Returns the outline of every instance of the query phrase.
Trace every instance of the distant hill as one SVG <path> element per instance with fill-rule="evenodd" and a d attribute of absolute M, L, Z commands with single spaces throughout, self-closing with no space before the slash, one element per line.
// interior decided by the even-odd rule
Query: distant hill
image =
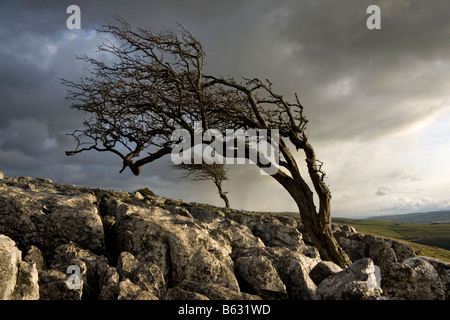
<path fill-rule="evenodd" d="M 450 262 L 450 211 L 438 211 L 440 212 L 420 213 L 424 215 L 428 214 L 427 219 L 424 218 L 420 221 L 428 221 L 425 223 L 413 223 L 392 221 L 384 220 L 385 217 L 390 217 L 411 218 L 418 214 L 409 214 L 390 216 L 376 217 L 369 219 L 356 219 L 333 217 L 331 222 L 341 225 L 349 225 L 354 227 L 359 233 L 368 234 L 403 241 L 405 241 L 415 249 L 417 255 L 422 255 L 432 257 L 443 261 Z M 298 212 L 279 212 L 271 214 L 299 218 Z M 446 224 L 436 222 L 448 221 Z"/>
<path fill-rule="evenodd" d="M 431 224 L 450 224 L 450 211 L 437 211 L 433 212 L 424 212 L 404 214 L 400 214 L 383 216 L 379 216 L 367 218 L 369 220 L 380 220 L 396 222 L 408 223 Z"/>
<path fill-rule="evenodd" d="M 407 241 L 415 250 L 417 255 L 421 255 L 428 256 L 445 261 L 450 262 L 450 224 L 429 224 L 407 223 L 380 220 L 360 219 L 338 218 L 332 218 L 333 223 L 353 226 L 358 232 L 402 241 Z"/>

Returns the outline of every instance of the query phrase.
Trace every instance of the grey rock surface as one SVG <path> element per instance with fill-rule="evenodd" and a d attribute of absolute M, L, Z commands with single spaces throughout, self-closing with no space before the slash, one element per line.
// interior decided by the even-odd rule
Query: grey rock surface
<path fill-rule="evenodd" d="M 278 299 L 304 300 L 315 299 L 450 299 L 450 264 L 426 257 L 416 257 L 412 247 L 399 242 L 360 234 L 353 227 L 333 225 L 334 236 L 354 263 L 343 269 L 331 262 L 322 260 L 316 248 L 312 246 L 300 220 L 291 217 L 217 207 L 156 196 L 149 189 L 132 193 L 58 184 L 48 179 L 27 177 L 9 178 L 0 172 L 0 272 L 0 299 L 31 300 L 172 300 L 245 300 Z"/>

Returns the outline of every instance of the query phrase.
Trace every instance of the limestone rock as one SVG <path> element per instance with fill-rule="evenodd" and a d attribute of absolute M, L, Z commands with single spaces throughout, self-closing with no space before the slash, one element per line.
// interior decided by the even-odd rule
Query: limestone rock
<path fill-rule="evenodd" d="M 377 266 L 379 264 L 382 270 L 389 268 L 389 265 L 396 262 L 401 262 L 407 259 L 415 256 L 414 249 L 409 245 L 393 240 L 385 240 L 379 237 L 368 235 L 364 235 L 357 233 L 355 229 L 349 226 L 341 226 L 333 225 L 333 234 L 341 247 L 349 256 L 352 261 L 356 261 L 365 258 L 371 258 Z"/>
<path fill-rule="evenodd" d="M 345 300 L 382 300 L 381 293 L 381 289 L 377 288 L 369 288 L 366 281 L 354 281 L 345 285 L 343 289 L 341 294 L 340 299 Z"/>
<path fill-rule="evenodd" d="M 24 259 L 26 261 L 30 263 L 35 263 L 38 270 L 42 270 L 46 269 L 46 265 L 45 260 L 43 256 L 43 254 L 39 248 L 33 245 L 32 244 L 26 255 Z"/>
<path fill-rule="evenodd" d="M 100 287 L 99 300 L 117 300 L 119 293 L 119 275 L 115 267 L 108 267 L 102 278 L 100 282 Z"/>
<path fill-rule="evenodd" d="M 81 272 L 84 279 L 83 293 L 84 299 L 98 299 L 100 291 L 100 279 L 102 279 L 108 267 L 108 262 L 106 258 L 95 254 L 90 251 L 79 247 L 75 243 L 71 242 L 71 243 L 59 246 L 55 251 L 54 258 L 51 265 L 52 269 L 60 270 L 62 272 L 67 272 L 68 266 L 77 266 L 82 270 Z"/>
<path fill-rule="evenodd" d="M 214 238 L 221 246 L 226 247 L 230 247 L 231 252 L 230 255 L 232 259 L 236 258 L 241 250 L 254 247 L 265 247 L 264 243 L 263 243 L 259 237 L 255 237 L 251 231 L 245 226 L 239 225 L 235 223 L 226 228 L 217 228 L 209 232 L 210 236 Z"/>
<path fill-rule="evenodd" d="M 51 184 L 54 182 L 50 179 L 40 177 L 36 177 L 36 180 L 39 181 L 50 184 Z"/>
<path fill-rule="evenodd" d="M 367 258 L 356 261 L 347 268 L 323 280 L 318 286 L 316 292 L 316 299 L 325 300 L 358 299 L 377 299 L 381 294 L 381 289 L 368 286 L 368 283 L 373 283 L 373 278 L 375 278 L 375 269 L 372 259 Z"/>
<path fill-rule="evenodd" d="M 395 252 L 391 247 L 391 244 L 384 240 L 380 238 L 371 236 L 366 236 L 366 240 L 365 240 L 368 244 L 368 256 L 373 260 L 374 264 L 380 266 L 381 270 L 385 270 L 389 269 L 390 265 L 397 262 L 397 258 Z"/>
<path fill-rule="evenodd" d="M 81 246 L 96 251 L 104 251 L 104 235 L 102 222 L 95 204 L 96 200 L 95 196 L 89 193 L 75 195 L 37 191 L 28 190 L 23 184 L 9 181 L 7 186 L 0 188 L 0 206 L 2 210 L 2 218 L 0 222 L 0 233 L 10 236 L 23 247 L 34 245 L 46 252 L 50 252 L 60 245 L 73 240 Z M 34 186 L 39 184 L 29 184 Z"/>
<path fill-rule="evenodd" d="M 163 275 L 158 266 L 150 262 L 141 262 L 128 252 L 122 252 L 119 257 L 118 262 L 117 269 L 121 280 L 129 279 L 133 283 L 138 285 L 142 289 L 150 292 L 160 298 L 164 297 L 166 289 L 166 286 Z"/>
<path fill-rule="evenodd" d="M 398 262 L 402 263 L 403 262 L 408 259 L 416 256 L 414 249 L 411 246 L 401 242 L 393 240 L 387 240 L 386 242 L 390 243 L 391 247 L 395 253 Z"/>
<path fill-rule="evenodd" d="M 174 206 L 166 205 L 165 204 L 164 209 L 169 211 L 169 212 L 183 216 L 194 219 L 190 213 L 186 208 L 178 206 Z"/>
<path fill-rule="evenodd" d="M 174 287 L 167 290 L 167 292 L 164 298 L 166 300 L 209 300 L 208 297 L 196 292 L 192 292 L 184 290 L 178 287 Z"/>
<path fill-rule="evenodd" d="M 216 283 L 234 290 L 239 291 L 239 286 L 234 274 L 233 262 L 230 257 L 230 249 L 219 245 L 215 240 L 210 237 L 207 231 L 199 227 L 189 218 L 173 214 L 166 210 L 154 206 L 148 209 L 122 204 L 118 208 L 118 213 L 116 217 L 118 225 L 116 229 L 120 250 L 130 252 L 141 262 L 151 262 L 158 266 L 166 280 L 175 285 L 184 280 Z"/>
<path fill-rule="evenodd" d="M 158 300 L 158 298 L 151 293 L 145 290 L 142 290 L 138 285 L 134 284 L 128 279 L 125 280 L 120 282 L 119 285 L 119 289 L 118 300 Z"/>
<path fill-rule="evenodd" d="M 131 279 L 134 272 L 139 262 L 131 253 L 124 251 L 119 256 L 117 263 L 117 269 L 119 276 L 121 280 L 130 279 Z"/>
<path fill-rule="evenodd" d="M 440 276 L 431 263 L 418 257 L 414 257 L 406 260 L 403 264 L 398 263 L 392 264 L 382 278 L 382 287 L 388 296 L 398 298 L 396 299 L 419 300 L 429 300 L 444 299 L 445 295 L 444 288 Z"/>
<path fill-rule="evenodd" d="M 300 250 L 292 251 L 284 247 L 254 247 L 240 250 L 238 253 L 238 258 L 247 257 L 252 260 L 262 256 L 268 259 L 276 271 L 281 280 L 286 285 L 286 292 L 290 299 L 312 299 L 316 290 L 316 286 L 309 276 L 311 270 L 320 260 L 319 254 L 316 248 L 304 246 L 297 248 Z"/>
<path fill-rule="evenodd" d="M 314 282 L 317 286 L 318 285 L 325 279 L 343 270 L 342 269 L 342 268 L 336 264 L 330 261 L 320 261 L 311 271 L 309 274 L 311 278 Z"/>
<path fill-rule="evenodd" d="M 256 295 L 260 296 L 264 299 L 286 299 L 287 297 L 286 287 L 280 278 L 276 270 L 269 259 L 265 256 L 256 256 L 252 257 L 240 257 L 236 260 L 235 265 L 238 276 L 247 284 Z"/>
<path fill-rule="evenodd" d="M 270 247 L 265 250 L 270 254 L 270 258 L 279 275 L 286 287 L 289 299 L 296 300 L 309 300 L 313 299 L 316 288 L 316 284 L 312 280 L 309 275 L 310 272 L 320 260 L 317 251 L 317 256 L 309 257 L 297 251 L 292 251 L 284 247 Z"/>
<path fill-rule="evenodd" d="M 39 300 L 39 292 L 38 275 L 38 271 L 35 264 L 24 261 L 20 261 L 19 269 L 17 281 L 12 299 L 17 300 Z"/>
<path fill-rule="evenodd" d="M 306 244 L 311 242 L 301 221 L 292 217 L 217 207 L 156 196 L 145 189 L 129 192 L 95 189 L 55 183 L 48 179 L 26 177 L 10 178 L 0 174 L 0 298 L 9 299 L 101 300 L 208 299 L 213 300 L 304 299 L 450 299 L 450 264 L 424 257 L 416 257 L 413 248 L 400 242 L 357 233 L 353 227 L 332 224 L 332 230 L 338 242 L 354 263 L 344 270 L 329 261 L 322 261 L 316 248 Z"/>
<path fill-rule="evenodd" d="M 347 254 L 349 256 L 350 260 L 354 262 L 364 258 L 366 257 L 366 244 L 362 239 L 351 237 L 348 238 L 344 236 L 334 234 L 338 243 L 341 247 Z"/>
<path fill-rule="evenodd" d="M 347 225 L 342 225 L 341 228 L 342 231 L 350 233 L 357 233 L 356 229 L 354 227 Z"/>
<path fill-rule="evenodd" d="M 22 252 L 16 247 L 16 243 L 11 239 L 4 235 L 0 235 L 0 300 L 39 300 L 38 270 L 35 263 L 21 260 Z"/>
<path fill-rule="evenodd" d="M 290 227 L 284 225 L 279 223 L 262 223 L 255 224 L 251 229 L 254 235 L 258 237 L 263 241 L 266 246 L 272 247 L 279 246 L 283 246 L 288 248 L 292 250 L 297 250 L 298 246 L 303 246 L 304 244 L 301 233 L 297 229 Z"/>
<path fill-rule="evenodd" d="M 7 300 L 12 299 L 14 291 L 15 286 L 16 286 L 20 263 L 22 255 L 21 251 L 16 247 L 16 243 L 8 237 L 4 235 L 0 235 L 0 300 Z"/>
<path fill-rule="evenodd" d="M 201 221 L 207 224 L 212 224 L 211 230 L 212 229 L 216 228 L 218 224 L 219 224 L 225 220 L 225 214 L 220 210 L 216 209 L 216 210 L 208 208 L 204 206 L 189 206 L 188 210 L 190 214 L 193 218 Z"/>
<path fill-rule="evenodd" d="M 39 294 L 41 300 L 81 300 L 83 291 L 82 289 L 83 285 L 83 281 L 80 282 L 80 288 L 69 288 L 67 284 L 68 278 L 68 274 L 62 272 L 58 270 L 39 270 Z"/>
<path fill-rule="evenodd" d="M 180 288 L 186 292 L 188 292 L 200 294 L 210 300 L 262 300 L 259 296 L 233 290 L 216 284 L 210 283 L 202 283 L 190 281 L 184 281 L 179 284 L 179 288 Z"/>
<path fill-rule="evenodd" d="M 437 272 L 440 278 L 445 295 L 445 300 L 450 300 L 450 263 L 441 261 L 427 257 L 423 257 L 421 256 L 417 258 L 419 258 L 426 261 L 432 265 Z"/>

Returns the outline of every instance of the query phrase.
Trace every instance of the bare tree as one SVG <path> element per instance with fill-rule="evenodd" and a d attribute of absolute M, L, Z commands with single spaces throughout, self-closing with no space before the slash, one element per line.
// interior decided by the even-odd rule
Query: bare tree
<path fill-rule="evenodd" d="M 224 181 L 228 180 L 227 173 L 224 165 L 215 163 L 209 164 L 203 163 L 197 164 L 193 163 L 189 164 L 182 163 L 182 164 L 172 166 L 173 168 L 184 172 L 183 178 L 189 178 L 194 181 L 212 181 L 216 187 L 219 193 L 220 198 L 225 202 L 226 208 L 230 208 L 230 204 L 229 200 L 227 196 L 228 192 L 224 191 L 222 185 Z"/>
<path fill-rule="evenodd" d="M 85 56 L 79 57 L 91 65 L 91 76 L 82 79 L 78 82 L 63 80 L 68 89 L 68 99 L 73 100 L 72 108 L 85 112 L 91 116 L 84 123 L 84 128 L 77 130 L 72 134 L 77 143 L 76 149 L 65 153 L 71 155 L 90 150 L 114 153 L 122 159 L 122 171 L 128 167 L 135 175 L 139 174 L 142 166 L 169 154 L 179 141 L 172 141 L 171 136 L 175 129 L 184 129 L 194 136 L 194 121 L 201 121 L 204 131 L 213 128 L 224 131 L 228 129 L 259 130 L 279 129 L 280 169 L 272 176 L 285 188 L 297 204 L 302 222 L 323 260 L 331 260 L 341 266 L 346 266 L 351 262 L 332 235 L 331 224 L 330 191 L 324 180 L 325 174 L 306 133 L 307 120 L 303 113 L 304 109 L 296 95 L 294 101 L 289 101 L 274 91 L 270 82 L 257 79 L 244 79 L 240 82 L 233 79 L 203 74 L 205 54 L 201 45 L 190 33 L 180 26 L 179 30 L 155 33 L 147 28 L 133 29 L 124 19 L 118 18 L 118 23 L 98 30 L 111 38 L 98 45 L 99 50 L 112 56 L 112 62 L 107 63 Z M 317 209 L 313 197 L 313 192 L 301 174 L 296 160 L 287 142 L 304 153 L 309 177 L 319 201 Z M 257 165 L 263 169 L 266 165 L 258 160 Z M 245 146 L 249 147 L 248 140 Z"/>

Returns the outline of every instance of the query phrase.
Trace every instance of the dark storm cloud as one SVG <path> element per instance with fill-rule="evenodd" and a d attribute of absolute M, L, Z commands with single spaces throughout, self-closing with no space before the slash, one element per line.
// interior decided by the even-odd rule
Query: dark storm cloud
<path fill-rule="evenodd" d="M 436 109 L 429 110 L 430 105 L 415 105 L 408 100 L 427 98 L 437 94 L 442 95 L 444 89 L 440 84 L 445 78 L 439 70 L 433 70 L 433 62 L 448 61 L 450 45 L 449 38 L 450 23 L 446 14 L 450 9 L 450 3 L 446 1 L 423 2 L 418 1 L 298 1 L 289 3 L 289 8 L 280 24 L 278 33 L 293 50 L 289 63 L 303 70 L 299 78 L 301 92 L 312 109 L 308 109 L 307 113 L 313 121 L 322 124 L 319 133 L 324 140 L 328 137 L 350 139 L 358 139 L 361 135 L 370 138 L 386 134 L 396 130 L 401 126 L 407 126 L 421 118 L 433 115 Z M 382 15 L 382 30 L 368 30 L 365 26 L 367 15 L 364 10 L 372 3 L 380 4 Z M 430 65 L 428 72 L 418 73 L 417 67 L 425 63 Z M 368 126 L 366 119 L 376 120 Z M 408 111 L 412 108 L 414 111 L 410 117 Z"/>
<path fill-rule="evenodd" d="M 178 182 L 179 176 L 169 169 L 169 159 L 163 159 L 147 166 L 140 177 L 135 177 L 128 171 L 119 176 L 120 160 L 112 155 L 88 153 L 66 158 L 64 151 L 75 147 L 67 133 L 81 127 L 84 115 L 70 109 L 60 78 L 76 80 L 86 74 L 86 65 L 75 56 L 85 54 L 103 59 L 95 49 L 100 38 L 92 29 L 111 22 L 117 14 L 136 26 L 149 26 L 154 29 L 175 28 L 179 22 L 203 43 L 206 54 L 206 72 L 226 76 L 271 79 L 276 90 L 291 98 L 296 91 L 306 108 L 305 112 L 310 121 L 310 139 L 324 151 L 342 143 L 367 142 L 405 131 L 434 116 L 446 106 L 445 98 L 450 93 L 447 79 L 450 63 L 450 21 L 447 14 L 450 10 L 450 2 L 443 0 L 428 1 L 412 0 L 354 0 L 332 1 L 319 0 L 187 1 L 50 1 L 1 1 L 0 9 L 0 169 L 11 176 L 20 175 L 43 176 L 67 183 L 85 184 L 129 190 L 148 186 L 168 196 L 206 200 L 219 198 L 207 183 L 192 189 L 190 182 Z M 238 207 L 250 206 L 255 197 L 271 200 L 261 201 L 261 205 L 269 203 L 284 210 L 289 199 L 269 177 L 261 177 L 256 170 L 235 166 L 230 173 L 234 179 L 226 183 L 230 190 L 247 190 L 247 192 L 230 192 L 230 199 Z M 66 7 L 76 3 L 81 9 L 81 30 L 66 30 Z M 366 29 L 367 7 L 374 3 L 381 7 L 382 30 Z M 366 194 L 385 193 L 384 182 L 377 181 Z M 360 173 L 349 170 L 347 178 Z M 264 188 L 254 188 L 263 181 Z M 353 162 L 342 155 L 342 161 Z M 366 157 L 353 155 L 358 160 Z"/>

